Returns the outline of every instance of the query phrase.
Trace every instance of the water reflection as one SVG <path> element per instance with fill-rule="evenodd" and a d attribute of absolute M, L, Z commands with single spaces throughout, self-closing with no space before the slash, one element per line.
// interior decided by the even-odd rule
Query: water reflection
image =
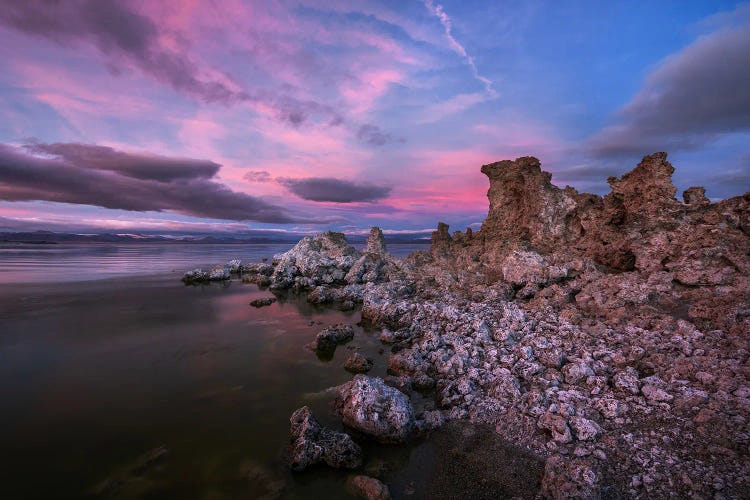
<path fill-rule="evenodd" d="M 139 276 L 173 272 L 178 274 L 195 267 L 206 267 L 238 258 L 247 262 L 259 262 L 263 259 L 270 259 L 276 254 L 289 250 L 292 244 L 195 244 L 191 245 L 169 244 L 58 244 L 54 245 L 14 244 L 0 244 L 0 283 L 57 282 L 81 281 L 122 276 Z M 389 246 L 389 251 L 396 256 L 403 257 L 416 250 L 427 248 L 420 244 L 395 244 Z"/>
<path fill-rule="evenodd" d="M 306 403 L 325 426 L 341 429 L 340 420 L 329 411 L 335 387 L 351 378 L 342 365 L 354 348 L 376 361 L 372 375 L 385 376 L 387 364 L 376 333 L 356 325 L 354 341 L 338 348 L 326 363 L 305 347 L 323 326 L 340 322 L 357 323 L 361 313 L 322 309 L 292 295 L 257 310 L 248 303 L 269 293 L 233 280 L 229 285 L 184 286 L 172 275 L 157 277 L 100 280 L 84 282 L 0 285 L 0 446 L 8 459 L 0 471 L 0 498 L 57 498 L 105 495 L 112 498 L 254 498 L 273 493 L 288 498 L 344 498 L 347 473 L 320 467 L 293 476 L 284 466 L 284 453 L 289 437 L 289 415 Z M 382 476 L 397 497 L 413 491 L 411 498 L 439 498 L 451 492 L 443 481 L 443 491 L 430 489 L 440 471 L 454 473 L 442 457 L 449 457 L 463 472 L 462 486 L 481 480 L 486 471 L 479 458 L 460 466 L 468 452 L 464 447 L 453 455 L 444 452 L 464 439 L 454 441 L 420 440 L 408 446 L 388 447 L 365 442 L 366 470 L 382 469 Z M 537 482 L 533 459 L 497 470 L 511 470 L 526 484 Z M 497 488 L 492 493 L 533 496 L 533 491 Z M 506 460 L 498 450 L 495 462 Z"/>

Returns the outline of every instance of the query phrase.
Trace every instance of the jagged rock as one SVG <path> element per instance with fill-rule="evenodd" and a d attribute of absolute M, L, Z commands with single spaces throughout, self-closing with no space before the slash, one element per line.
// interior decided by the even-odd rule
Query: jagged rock
<path fill-rule="evenodd" d="M 309 345 L 313 350 L 321 352 L 331 352 L 335 350 L 338 345 L 350 341 L 354 336 L 354 331 L 352 325 L 341 323 L 325 328 L 317 334 L 316 339 Z"/>
<path fill-rule="evenodd" d="M 237 259 L 233 259 L 227 263 L 225 267 L 229 270 L 230 273 L 235 274 L 241 273 L 243 269 L 243 266 L 241 260 Z"/>
<path fill-rule="evenodd" d="M 599 436 L 601 429 L 597 423 L 591 420 L 579 416 L 575 416 L 570 419 L 569 424 L 576 438 L 581 441 L 588 441 L 593 440 Z"/>
<path fill-rule="evenodd" d="M 271 279 L 271 289 L 278 289 L 294 288 L 307 289 L 321 285 L 343 284 L 346 274 L 361 254 L 349 244 L 343 234 L 329 231 L 312 237 L 305 237 L 286 253 L 274 257 L 275 269 Z"/>
<path fill-rule="evenodd" d="M 342 416 L 344 424 L 383 443 L 403 443 L 411 437 L 415 429 L 415 418 L 413 409 L 406 395 L 396 389 L 385 384 L 382 379 L 369 377 L 362 375 L 356 375 L 353 380 L 344 385 L 340 388 L 336 406 L 337 412 Z"/>
<path fill-rule="evenodd" d="M 348 434 L 338 432 L 322 427 L 312 414 L 308 407 L 304 406 L 293 413 L 290 419 L 291 427 L 290 465 L 293 470 L 300 471 L 311 465 L 323 462 L 331 467 L 353 469 L 362 465 L 362 450 L 352 439 Z"/>
<path fill-rule="evenodd" d="M 388 255 L 386 246 L 384 236 L 380 228 L 376 227 L 372 227 L 366 243 L 364 252 L 367 254 L 378 257 L 383 258 Z"/>
<path fill-rule="evenodd" d="M 348 479 L 347 484 L 348 488 L 356 495 L 367 500 L 390 500 L 391 498 L 390 492 L 388 486 L 384 484 L 379 480 L 372 477 L 361 475 L 357 475 Z"/>
<path fill-rule="evenodd" d="M 683 197 L 685 204 L 696 206 L 701 206 L 710 205 L 710 201 L 705 195 L 705 188 L 701 187 L 690 187 L 683 192 Z"/>
<path fill-rule="evenodd" d="M 373 365 L 373 360 L 357 352 L 355 352 L 347 359 L 343 367 L 348 371 L 352 373 L 366 373 L 372 369 Z"/>

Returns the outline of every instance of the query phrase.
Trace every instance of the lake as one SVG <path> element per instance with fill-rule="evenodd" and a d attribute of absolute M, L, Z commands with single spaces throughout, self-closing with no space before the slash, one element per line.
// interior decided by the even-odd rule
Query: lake
<path fill-rule="evenodd" d="M 378 331 L 359 326 L 360 312 L 345 312 L 309 305 L 304 297 L 287 296 L 268 307 L 255 309 L 248 302 L 269 293 L 237 280 L 200 286 L 184 286 L 179 279 L 184 269 L 240 258 L 250 262 L 290 248 L 286 245 L 121 245 L 35 245 L 29 249 L 4 249 L 0 269 L 0 444 L 5 459 L 0 474 L 0 498 L 349 498 L 345 485 L 348 472 L 319 466 L 295 475 L 285 467 L 290 414 L 306 404 L 324 425 L 341 430 L 340 419 L 331 413 L 334 387 L 352 378 L 341 366 L 355 348 L 376 361 L 371 375 L 385 376 L 388 351 L 378 342 Z M 416 498 L 456 498 L 471 492 L 476 499 L 499 494 L 532 496 L 540 469 L 537 461 L 493 441 L 493 430 L 450 425 L 428 438 L 403 446 L 385 446 L 364 442 L 364 472 L 381 476 L 396 497 Z M 322 360 L 305 347 L 324 326 L 339 322 L 355 323 L 355 340 L 338 348 L 331 360 Z M 487 495 L 476 494 L 480 479 Z"/>
<path fill-rule="evenodd" d="M 166 273 L 180 273 L 196 267 L 207 267 L 239 258 L 245 262 L 259 262 L 264 258 L 270 259 L 276 254 L 289 250 L 294 244 L 89 244 L 16 244 L 0 243 L 0 283 L 60 282 L 81 281 L 116 277 L 152 275 Z M 402 258 L 416 250 L 424 250 L 430 247 L 425 244 L 392 244 L 388 246 L 390 254 Z M 355 245 L 356 248 L 362 249 L 363 244 Z"/>

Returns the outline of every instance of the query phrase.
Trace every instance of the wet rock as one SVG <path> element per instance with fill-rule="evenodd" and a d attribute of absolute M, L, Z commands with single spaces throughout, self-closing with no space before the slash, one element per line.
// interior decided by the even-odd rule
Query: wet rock
<path fill-rule="evenodd" d="M 310 348 L 319 352 L 330 352 L 334 351 L 338 345 L 350 341 L 354 336 L 354 331 L 352 325 L 341 323 L 326 328 L 318 333 L 315 340 L 310 344 Z"/>
<path fill-rule="evenodd" d="M 210 270 L 208 274 L 208 279 L 211 281 L 223 281 L 231 279 L 231 274 L 230 270 L 227 266 L 223 265 L 217 265 Z"/>
<path fill-rule="evenodd" d="M 277 297 L 264 297 L 255 299 L 250 302 L 251 306 L 258 308 L 269 306 L 277 301 Z"/>
<path fill-rule="evenodd" d="M 369 500 L 390 500 L 391 498 L 389 487 L 377 479 L 367 476 L 361 475 L 357 475 L 348 479 L 347 484 L 348 489 L 361 498 Z"/>
<path fill-rule="evenodd" d="M 348 371 L 355 374 L 360 373 L 366 373 L 372 369 L 373 365 L 373 360 L 357 352 L 355 352 L 347 359 L 343 367 Z"/>
<path fill-rule="evenodd" d="M 185 272 L 182 278 L 182 281 L 187 284 L 202 283 L 209 281 L 209 273 L 204 271 L 199 268 L 189 271 Z"/>
<path fill-rule="evenodd" d="M 411 437 L 415 428 L 415 418 L 413 409 L 406 395 L 396 389 L 385 384 L 382 379 L 369 377 L 362 375 L 356 375 L 353 380 L 341 386 L 336 404 L 336 410 L 342 416 L 344 424 L 383 443 L 403 443 Z"/>
<path fill-rule="evenodd" d="M 322 427 L 311 413 L 309 408 L 305 406 L 295 411 L 290 419 L 291 426 L 290 465 L 292 470 L 300 471 L 311 465 L 323 462 L 332 468 L 358 468 L 362 463 L 362 450 L 352 439 L 348 434 L 338 432 Z"/>

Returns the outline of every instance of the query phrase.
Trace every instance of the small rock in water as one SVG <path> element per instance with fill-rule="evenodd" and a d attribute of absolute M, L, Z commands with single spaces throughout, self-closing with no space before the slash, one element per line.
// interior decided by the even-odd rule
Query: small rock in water
<path fill-rule="evenodd" d="M 201 283 L 209 281 L 209 273 L 205 272 L 201 268 L 197 268 L 187 272 L 183 275 L 182 280 L 185 284 Z"/>
<path fill-rule="evenodd" d="M 354 331 L 352 325 L 342 323 L 325 328 L 317 334 L 316 338 L 310 345 L 311 348 L 316 351 L 326 353 L 332 353 L 338 345 L 350 341 L 354 336 Z"/>
<path fill-rule="evenodd" d="M 294 412 L 290 419 L 291 427 L 290 463 L 292 470 L 301 471 L 307 467 L 322 462 L 333 468 L 356 468 L 362 465 L 362 450 L 352 439 L 348 434 L 337 432 L 321 426 L 311 413 L 309 407 L 305 406 Z"/>
<path fill-rule="evenodd" d="M 347 359 L 343 367 L 348 371 L 352 373 L 365 373 L 371 370 L 373 366 L 373 360 L 357 352 L 355 352 Z"/>
<path fill-rule="evenodd" d="M 250 302 L 250 305 L 254 307 L 258 308 L 271 305 L 277 301 L 277 297 L 264 297 L 262 298 L 256 299 Z"/>
<path fill-rule="evenodd" d="M 361 475 L 357 475 L 350 478 L 347 482 L 348 488 L 355 494 L 361 498 L 369 500 L 390 500 L 391 497 L 388 486 L 377 479 L 367 476 Z"/>

